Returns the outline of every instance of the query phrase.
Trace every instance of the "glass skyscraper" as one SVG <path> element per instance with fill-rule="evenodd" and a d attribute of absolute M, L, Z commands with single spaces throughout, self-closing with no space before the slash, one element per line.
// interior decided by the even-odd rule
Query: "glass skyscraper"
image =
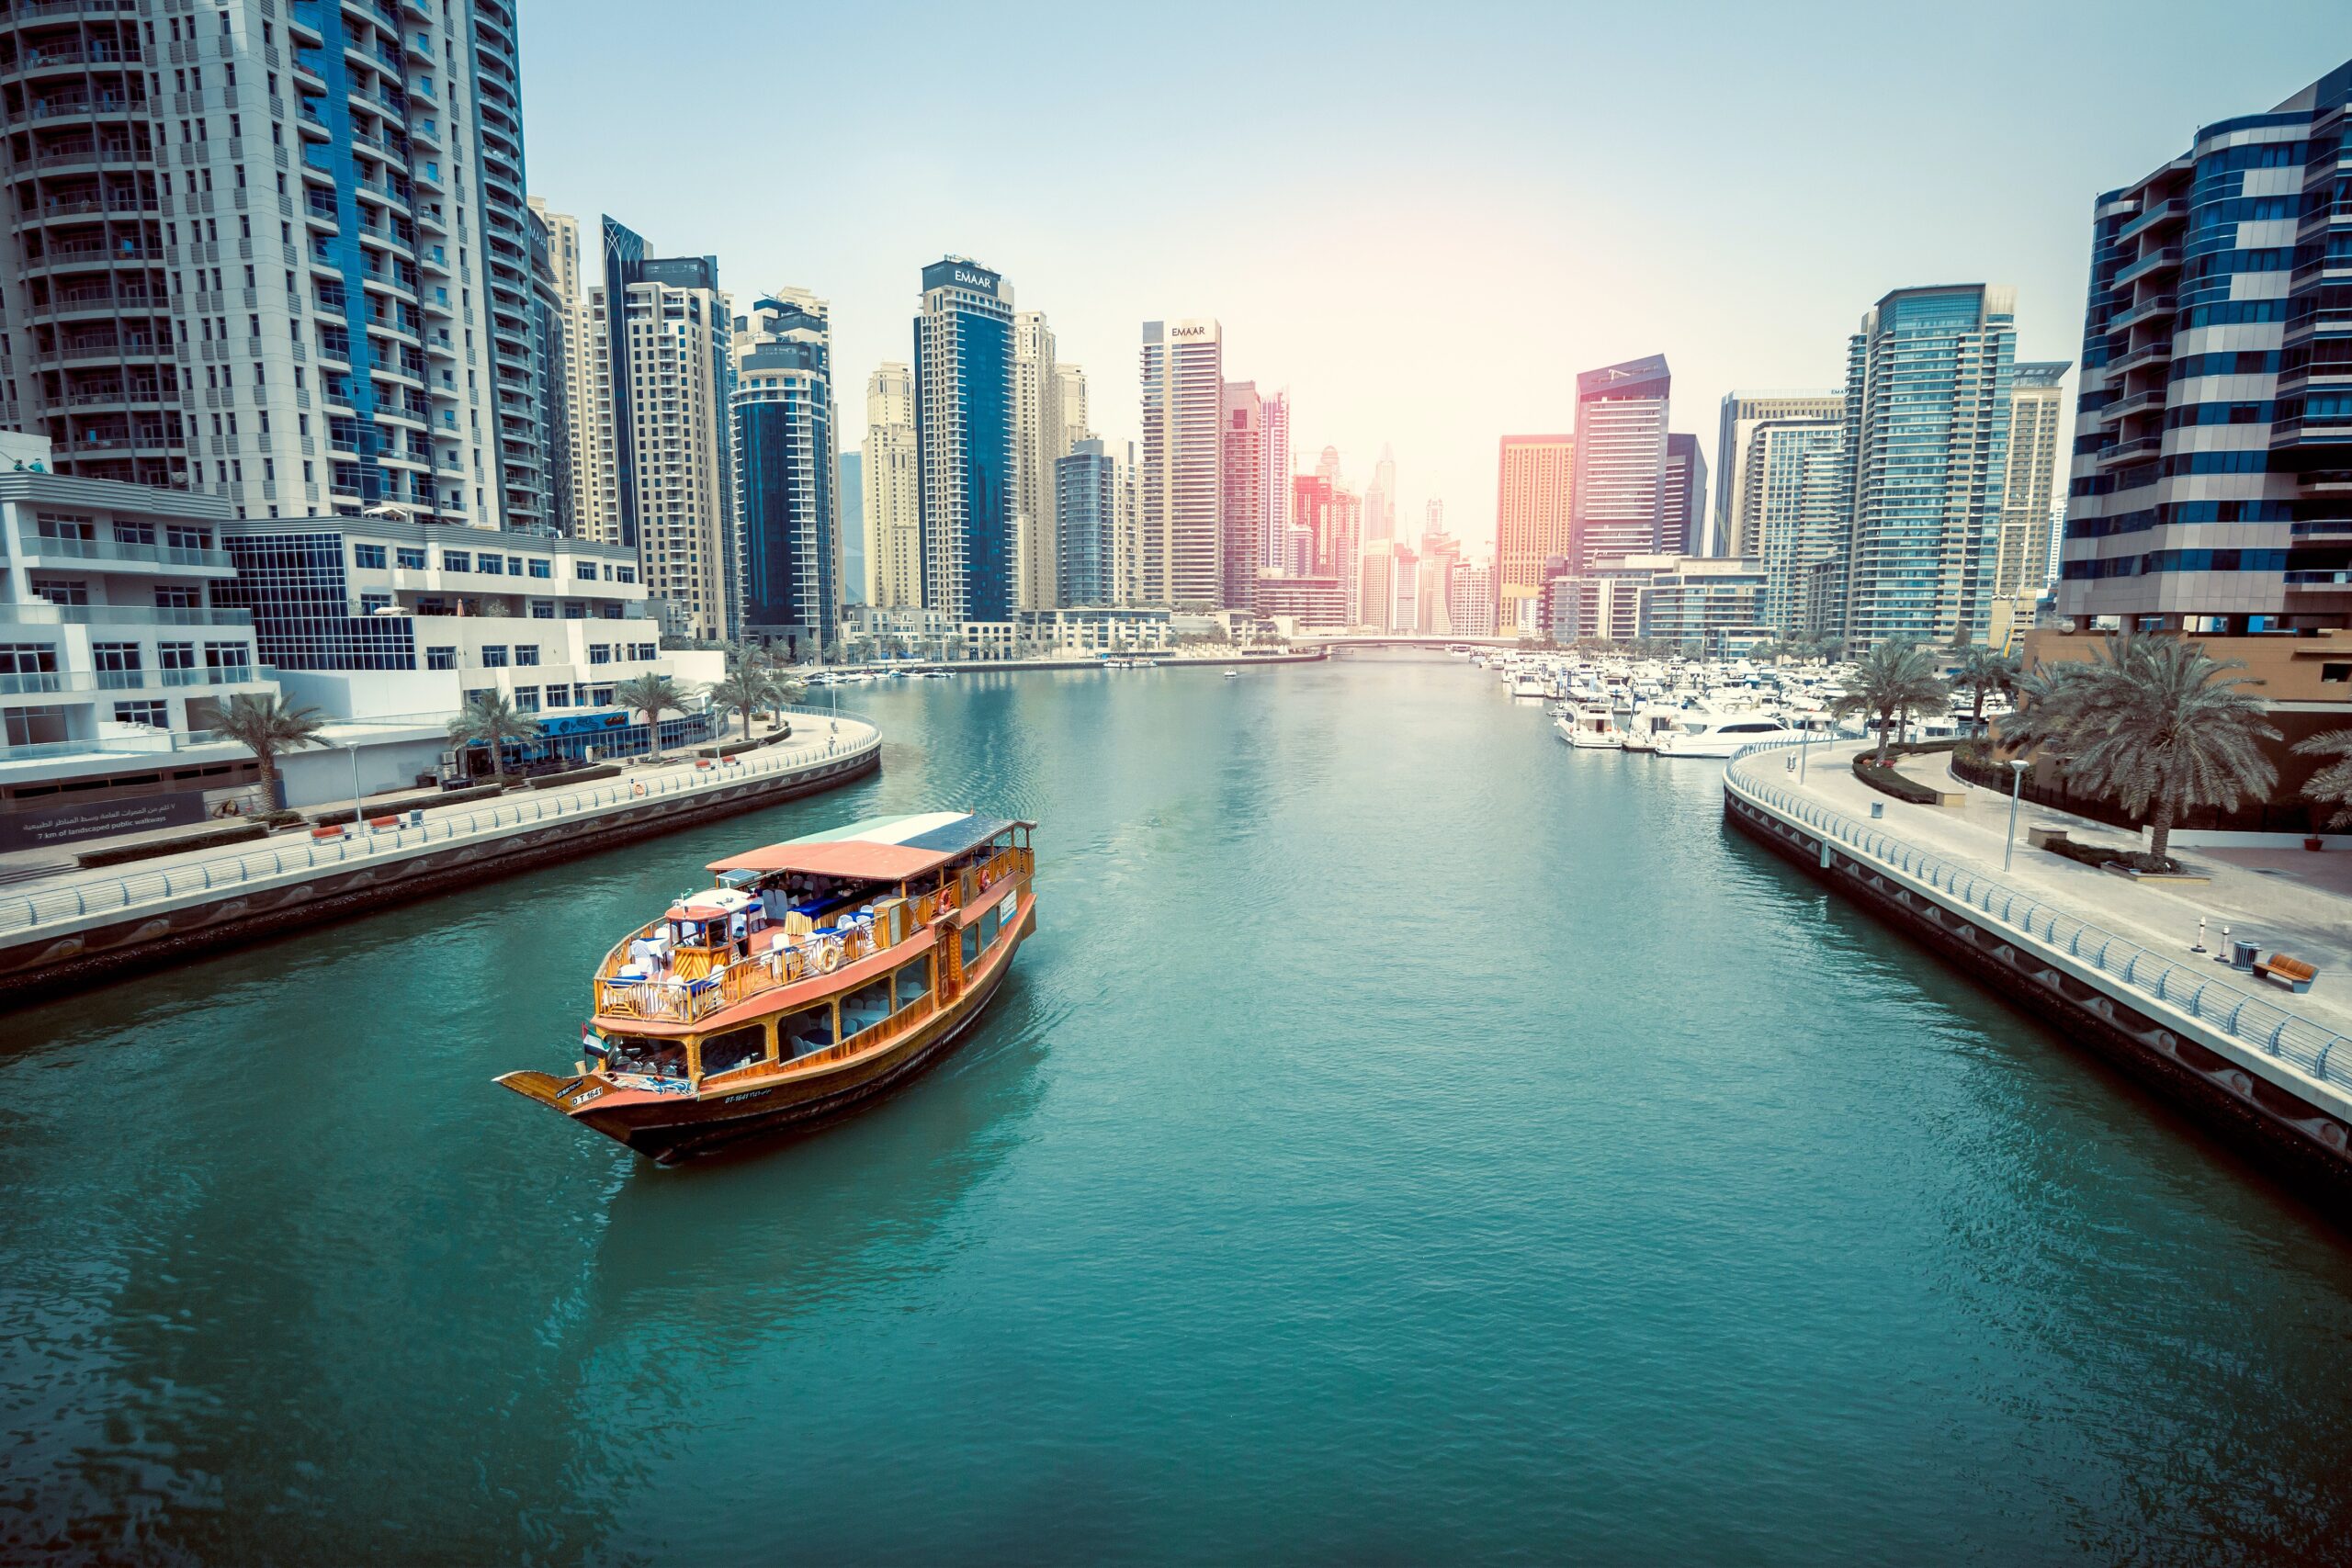
<path fill-rule="evenodd" d="M 1016 605 L 1012 495 L 1014 445 L 1012 289 L 1000 275 L 967 258 L 950 257 L 922 268 L 921 310 L 914 321 L 916 416 L 925 607 L 944 611 L 953 621 L 1011 621 Z"/>
<path fill-rule="evenodd" d="M 1650 553 L 1657 549 L 1664 507 L 1670 374 L 1662 355 L 1578 374 L 1570 555 L 1579 570 L 1600 558 Z"/>
<path fill-rule="evenodd" d="M 1849 502 L 1843 622 L 1849 655 L 1895 636 L 1938 644 L 1984 640 L 1989 627 L 2007 465 L 2015 344 L 2014 289 L 1978 284 L 1895 290 L 1867 312 L 1849 345 L 1844 446 Z"/>
<path fill-rule="evenodd" d="M 1072 452 L 1057 460 L 1055 467 L 1056 509 L 1060 536 L 1057 541 L 1057 602 L 1068 606 L 1102 606 L 1120 602 L 1114 580 L 1118 515 L 1116 461 L 1102 439 L 1089 439 L 1077 442 Z"/>
<path fill-rule="evenodd" d="M 2268 111 L 2233 117 L 2198 130 L 2188 149 L 2136 182 L 2097 197 L 2076 429 L 2059 584 L 2059 613 L 2083 627 L 2133 626 L 2238 635 L 2352 625 L 2352 171 L 2344 128 L 2352 111 L 2352 62 L 2346 62 Z"/>
<path fill-rule="evenodd" d="M 838 635 L 843 577 L 836 485 L 839 455 L 830 375 L 830 337 L 825 302 L 795 289 L 759 300 L 753 316 L 735 321 L 733 410 L 739 527 L 741 531 L 743 623 L 746 637 L 784 647 L 794 658 L 821 649 Z"/>

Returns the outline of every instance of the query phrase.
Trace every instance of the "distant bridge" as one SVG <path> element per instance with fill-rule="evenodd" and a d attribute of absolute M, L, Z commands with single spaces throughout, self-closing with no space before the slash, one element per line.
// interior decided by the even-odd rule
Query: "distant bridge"
<path fill-rule="evenodd" d="M 1482 649 L 1514 650 L 1520 646 L 1518 638 L 1367 634 L 1322 634 L 1302 631 L 1292 638 L 1294 647 L 1337 648 L 1398 647 L 1444 649 L 1460 646 Z"/>

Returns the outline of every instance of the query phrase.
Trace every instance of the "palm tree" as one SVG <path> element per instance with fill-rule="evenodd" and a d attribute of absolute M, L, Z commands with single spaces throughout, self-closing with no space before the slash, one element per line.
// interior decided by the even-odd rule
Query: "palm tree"
<path fill-rule="evenodd" d="M 2306 798 L 2337 808 L 2322 826 L 2328 830 L 2352 825 L 2352 729 L 2340 729 L 2315 734 L 2295 744 L 2292 750 L 2300 755 L 2331 757 L 2340 759 L 2316 772 L 2305 782 L 2301 792 Z"/>
<path fill-rule="evenodd" d="M 252 751 L 259 765 L 265 801 L 272 810 L 279 806 L 276 758 L 278 754 L 326 743 L 320 733 L 329 720 L 316 707 L 292 705 L 281 694 L 243 694 L 232 696 L 212 728 Z"/>
<path fill-rule="evenodd" d="M 1989 697 L 2015 691 L 2019 667 L 2017 656 L 1982 645 L 1971 645 L 1959 650 L 1958 665 L 1951 678 L 1952 685 L 1972 694 L 1971 718 L 1973 734 L 1981 737 L 1984 731 L 1984 707 Z"/>
<path fill-rule="evenodd" d="M 662 750 L 659 736 L 659 716 L 664 711 L 684 712 L 684 695 L 667 674 L 645 673 L 618 684 L 615 697 L 629 711 L 642 714 L 647 717 L 650 735 L 649 756 L 658 757 Z"/>
<path fill-rule="evenodd" d="M 745 661 L 720 680 L 705 687 L 706 697 L 720 713 L 740 712 L 742 717 L 743 739 L 750 740 L 752 718 L 756 711 L 782 702 L 782 681 L 763 662 Z"/>
<path fill-rule="evenodd" d="M 1921 643 L 1906 638 L 1890 638 L 1874 645 L 1860 661 L 1846 692 L 1832 710 L 1838 718 L 1857 713 L 1876 716 L 1881 724 L 1875 761 L 1883 766 L 1895 725 L 1905 728 L 1912 709 L 1935 705 L 1949 701 L 1949 687 L 1935 672 L 1935 657 Z"/>
<path fill-rule="evenodd" d="M 2149 851 L 2134 858 L 2143 870 L 2169 870 L 2168 835 L 2181 812 L 2202 805 L 2234 809 L 2242 796 L 2268 791 L 2277 772 L 2258 743 L 2279 738 L 2258 701 L 2241 691 L 2242 680 L 2221 678 L 2244 663 L 2211 660 L 2199 644 L 2176 636 L 2126 633 L 2105 639 L 2088 659 L 2042 666 L 2018 679 L 2022 712 L 2004 728 L 2003 740 L 2013 747 L 2032 747 L 2051 760 L 2070 786 L 2113 801 L 2151 832 Z"/>
<path fill-rule="evenodd" d="M 461 712 L 448 723 L 447 731 L 452 743 L 461 750 L 479 744 L 488 748 L 495 781 L 502 784 L 505 782 L 504 748 L 508 742 L 526 743 L 538 738 L 540 732 L 535 721 L 516 710 L 506 696 L 493 690 L 474 694 Z"/>

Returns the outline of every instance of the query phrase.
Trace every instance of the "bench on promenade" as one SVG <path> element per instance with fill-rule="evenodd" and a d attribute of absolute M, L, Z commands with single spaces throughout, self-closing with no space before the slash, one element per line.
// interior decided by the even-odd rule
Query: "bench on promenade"
<path fill-rule="evenodd" d="M 2267 960 L 2257 960 L 2252 966 L 2256 974 L 2285 986 L 2291 991 L 2299 994 L 2308 992 L 2317 974 L 2316 966 L 2282 953 L 2274 953 Z"/>

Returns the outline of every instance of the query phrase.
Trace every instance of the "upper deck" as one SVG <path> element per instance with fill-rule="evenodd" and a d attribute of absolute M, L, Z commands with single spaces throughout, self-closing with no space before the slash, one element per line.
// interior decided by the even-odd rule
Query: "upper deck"
<path fill-rule="evenodd" d="M 877 956 L 899 963 L 932 944 L 944 919 L 959 927 L 977 919 L 1004 886 L 1034 871 L 1029 823 L 956 812 L 865 820 L 839 829 L 756 849 L 710 863 L 719 886 L 682 898 L 662 915 L 618 942 L 600 965 L 594 981 L 594 1010 L 598 1025 L 641 1034 L 666 1034 L 801 1004 L 858 985 Z"/>

